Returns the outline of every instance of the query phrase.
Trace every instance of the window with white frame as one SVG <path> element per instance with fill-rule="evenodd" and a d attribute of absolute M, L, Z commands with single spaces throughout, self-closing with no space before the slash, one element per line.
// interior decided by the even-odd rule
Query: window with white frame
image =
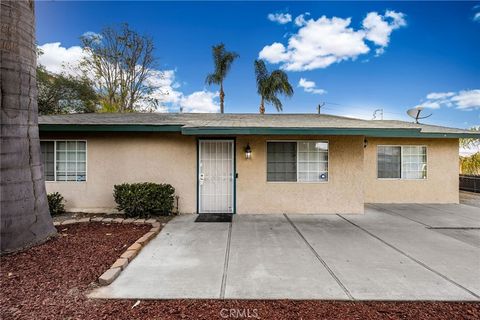
<path fill-rule="evenodd" d="M 45 180 L 48 181 L 54 181 L 55 179 L 55 174 L 54 170 L 55 166 L 54 162 L 55 156 L 54 145 L 54 141 L 41 141 L 40 144 L 41 148 L 42 158 L 44 168 L 44 172 Z"/>
<path fill-rule="evenodd" d="M 328 141 L 271 141 L 267 143 L 267 181 L 272 182 L 324 182 L 328 181 Z"/>
<path fill-rule="evenodd" d="M 377 151 L 377 177 L 380 179 L 426 179 L 427 175 L 427 148 L 424 146 L 378 146 Z"/>
<path fill-rule="evenodd" d="M 86 181 L 86 141 L 40 141 L 43 161 L 45 177 L 46 181 Z"/>
<path fill-rule="evenodd" d="M 402 179 L 426 179 L 427 175 L 427 152 L 425 146 L 402 146 Z"/>

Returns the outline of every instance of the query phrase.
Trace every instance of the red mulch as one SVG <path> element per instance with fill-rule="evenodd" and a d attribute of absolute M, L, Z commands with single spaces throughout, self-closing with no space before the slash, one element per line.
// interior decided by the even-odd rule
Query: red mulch
<path fill-rule="evenodd" d="M 287 300 L 265 301 L 217 300 L 164 300 L 150 301 L 142 300 L 139 305 L 133 308 L 136 300 L 92 300 L 85 297 L 84 292 L 92 288 L 97 279 L 131 243 L 148 231 L 148 226 L 90 223 L 60 228 L 60 236 L 44 244 L 22 253 L 1 257 L 0 264 L 0 319 L 14 319 L 227 319 L 370 319 L 480 319 L 480 303 L 430 302 L 359 302 L 337 301 L 293 301 Z"/>

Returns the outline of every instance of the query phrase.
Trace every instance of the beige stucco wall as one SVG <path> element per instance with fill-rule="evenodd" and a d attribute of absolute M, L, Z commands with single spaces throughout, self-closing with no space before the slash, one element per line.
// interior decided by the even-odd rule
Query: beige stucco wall
<path fill-rule="evenodd" d="M 97 212 L 112 212 L 116 205 L 113 198 L 113 185 L 127 182 L 144 182 L 169 183 L 175 187 L 176 193 L 180 196 L 179 203 L 179 212 L 190 213 L 196 212 L 196 141 L 195 137 L 191 137 L 174 134 L 157 133 L 147 134 L 134 133 L 126 134 L 113 133 L 109 134 L 81 134 L 80 135 L 60 134 L 41 135 L 41 139 L 79 139 L 87 141 L 87 182 L 46 182 L 47 193 L 59 191 L 67 200 L 66 209 L 70 211 Z"/>
<path fill-rule="evenodd" d="M 363 213 L 364 203 L 459 203 L 458 183 L 458 139 L 390 139 L 368 138 L 368 146 L 364 149 L 362 136 L 239 136 L 236 140 L 237 187 L 236 200 L 237 213 L 330 213 Z M 196 213 L 196 137 L 184 136 L 177 134 L 156 133 L 62 134 L 41 134 L 41 139 L 78 139 L 87 141 L 87 182 L 46 182 L 47 192 L 59 192 L 67 199 L 66 210 L 90 212 L 114 212 L 113 185 L 126 182 L 144 182 L 171 183 L 180 197 L 179 210 L 183 213 Z M 329 181 L 325 183 L 266 182 L 266 144 L 267 140 L 329 140 Z M 427 146 L 428 176 L 427 180 L 380 180 L 376 178 L 376 149 L 378 144 L 410 144 Z M 249 143 L 252 149 L 252 159 L 245 159 L 244 148 Z"/>
<path fill-rule="evenodd" d="M 239 175 L 237 182 L 237 213 L 363 213 L 363 137 L 277 137 L 242 136 L 237 138 L 237 171 Z M 196 211 L 196 138 L 174 134 L 112 134 L 42 134 L 41 139 L 79 139 L 87 141 L 87 182 L 47 182 L 47 192 L 60 192 L 67 201 L 66 208 L 70 211 L 97 212 L 112 212 L 115 206 L 112 194 L 114 185 L 126 182 L 141 182 L 146 181 L 171 183 L 176 189 L 176 193 L 180 196 L 179 209 L 181 213 L 192 213 Z M 294 140 L 296 139 L 328 140 L 330 142 L 329 179 L 328 183 L 266 183 L 266 140 Z M 243 150 L 248 142 L 253 150 L 252 159 L 246 161 Z"/>
<path fill-rule="evenodd" d="M 459 158 L 458 143 L 458 139 L 420 139 L 368 138 L 368 145 L 365 151 L 365 203 L 459 203 L 459 177 L 458 164 Z M 427 179 L 421 180 L 387 180 L 377 179 L 377 145 L 423 145 L 427 146 Z"/>
<path fill-rule="evenodd" d="M 316 137 L 310 136 L 284 137 L 274 136 L 270 137 L 252 136 L 242 136 L 237 138 L 237 171 L 239 175 L 237 182 L 237 213 L 304 213 L 308 214 L 321 213 L 363 213 L 364 204 L 363 199 L 363 137 L 320 136 Z M 325 183 L 271 182 L 266 182 L 266 140 L 329 140 L 329 181 Z M 252 158 L 248 160 L 245 157 L 244 149 L 248 142 L 252 150 Z"/>

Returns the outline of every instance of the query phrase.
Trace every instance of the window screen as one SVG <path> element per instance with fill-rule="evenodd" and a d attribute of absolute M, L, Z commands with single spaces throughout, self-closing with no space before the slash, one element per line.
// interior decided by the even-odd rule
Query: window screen
<path fill-rule="evenodd" d="M 55 180 L 54 167 L 54 141 L 41 141 L 40 144 L 41 148 L 42 158 L 44 168 L 44 172 L 45 180 L 48 181 L 53 181 Z"/>
<path fill-rule="evenodd" d="M 378 146 L 377 157 L 378 178 L 415 179 L 426 179 L 427 175 L 427 148 L 424 146 Z"/>
<path fill-rule="evenodd" d="M 328 180 L 328 142 L 310 141 L 300 141 L 298 144 L 298 181 L 307 182 L 319 182 Z"/>
<path fill-rule="evenodd" d="M 328 141 L 295 141 L 293 142 L 267 142 L 267 181 L 276 182 L 324 182 L 328 181 Z"/>
<path fill-rule="evenodd" d="M 401 178 L 401 146 L 378 146 L 378 152 L 377 157 L 378 165 L 377 163 L 378 173 L 378 178 Z"/>
<path fill-rule="evenodd" d="M 57 181 L 85 181 L 86 177 L 86 143 L 83 141 L 56 141 L 56 171 Z"/>
<path fill-rule="evenodd" d="M 426 179 L 427 173 L 427 162 L 426 147 L 422 146 L 402 146 L 402 178 L 407 179 Z"/>
<path fill-rule="evenodd" d="M 43 162 L 46 181 L 86 181 L 86 141 L 41 141 L 42 158 Z"/>
<path fill-rule="evenodd" d="M 267 142 L 267 181 L 277 181 L 275 182 L 284 181 L 297 181 L 297 142 Z"/>

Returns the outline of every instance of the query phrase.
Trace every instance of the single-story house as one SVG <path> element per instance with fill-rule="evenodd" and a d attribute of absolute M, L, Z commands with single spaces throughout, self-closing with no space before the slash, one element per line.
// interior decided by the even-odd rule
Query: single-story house
<path fill-rule="evenodd" d="M 66 210 L 88 212 L 113 212 L 116 206 L 113 197 L 113 185 L 128 182 L 145 182 L 168 183 L 174 186 L 179 197 L 178 210 L 182 213 L 255 213 L 259 214 L 280 213 L 363 213 L 365 203 L 459 203 L 459 138 L 480 138 L 478 134 L 466 130 L 391 120 L 363 120 L 329 115 L 307 114 L 201 114 L 145 113 L 105 114 L 76 114 L 39 117 L 39 128 L 47 192 L 59 192 L 66 198 Z"/>

